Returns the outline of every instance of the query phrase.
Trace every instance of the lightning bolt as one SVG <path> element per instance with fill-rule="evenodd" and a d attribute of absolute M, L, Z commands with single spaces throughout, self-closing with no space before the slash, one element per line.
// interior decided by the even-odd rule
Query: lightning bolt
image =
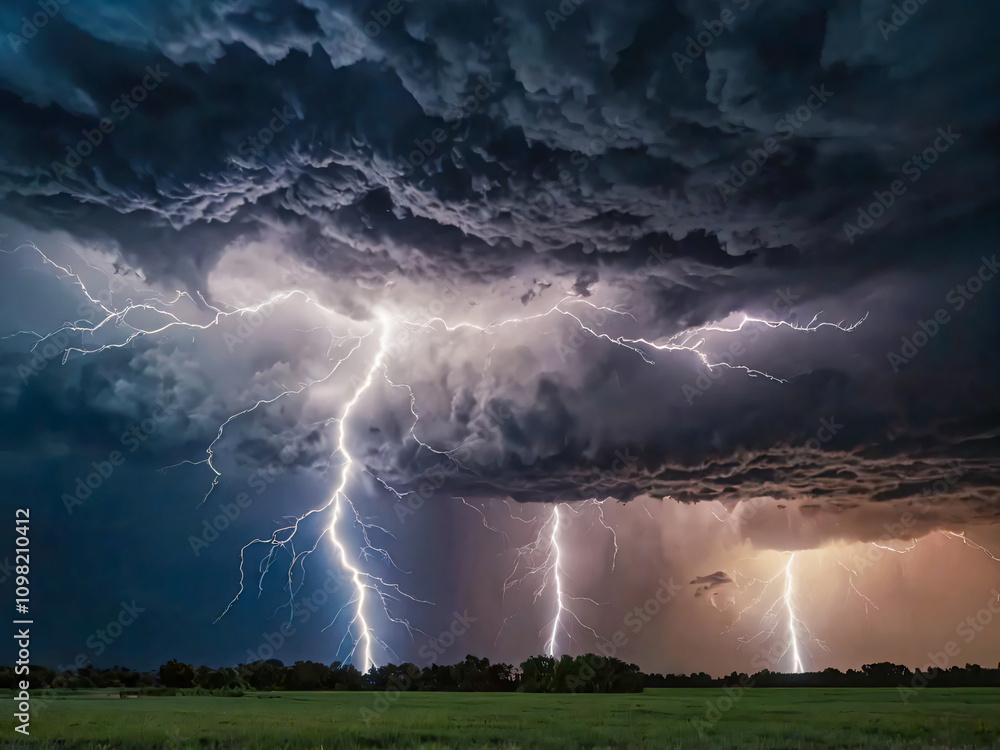
<path fill-rule="evenodd" d="M 953 532 L 945 530 L 941 530 L 941 533 L 948 538 L 962 541 L 966 545 L 983 552 L 986 555 L 995 561 L 1000 562 L 1000 557 L 998 557 L 988 549 L 969 539 L 965 536 L 965 532 Z"/>
<path fill-rule="evenodd" d="M 337 525 L 345 504 L 353 506 L 345 494 L 353 461 L 346 444 L 346 424 L 351 411 L 355 405 L 370 387 L 377 371 L 381 368 L 388 344 L 389 326 L 387 322 L 383 322 L 383 332 L 379 342 L 379 347 L 363 381 L 345 407 L 340 422 L 338 450 L 344 461 L 342 465 L 340 482 L 332 497 L 333 515 L 328 531 L 339 555 L 342 566 L 349 571 L 355 588 L 355 612 L 351 624 L 358 623 L 361 630 L 361 639 L 364 644 L 363 661 L 365 673 L 374 663 L 371 652 L 372 646 L 372 634 L 364 614 L 366 586 L 362 582 L 362 572 L 349 560 L 344 542 L 338 537 Z"/>
<path fill-rule="evenodd" d="M 794 607 L 794 576 L 793 567 L 797 553 L 792 552 L 784 569 L 784 576 L 785 582 L 784 586 L 783 599 L 787 615 L 787 628 L 792 661 L 792 668 L 795 673 L 804 673 L 804 667 L 801 655 L 796 625 L 799 620 Z"/>
<path fill-rule="evenodd" d="M 880 608 L 866 595 L 859 590 L 855 584 L 855 580 L 858 576 L 857 572 L 839 560 L 838 563 L 849 575 L 849 583 L 850 591 L 852 591 L 864 602 L 865 606 L 866 620 L 869 612 L 869 606 L 876 610 Z M 897 550 L 891 550 L 895 552 L 901 552 Z"/>
<path fill-rule="evenodd" d="M 782 590 L 773 600 L 760 619 L 763 629 L 752 636 L 739 638 L 740 645 L 745 645 L 760 640 L 767 641 L 773 637 L 784 622 L 787 641 L 778 658 L 783 659 L 786 655 L 790 655 L 791 667 L 796 674 L 804 672 L 803 648 L 801 632 L 808 634 L 810 639 L 823 649 L 828 650 L 822 642 L 812 637 L 806 624 L 799 615 L 795 601 L 796 591 L 795 564 L 799 552 L 792 552 L 783 566 L 770 578 L 765 580 L 753 579 L 747 585 L 763 584 L 759 594 L 746 606 L 740 610 L 735 621 L 725 632 L 729 632 L 741 619 L 744 614 L 760 605 L 772 583 L 782 578 Z"/>
<path fill-rule="evenodd" d="M 592 598 L 568 595 L 563 581 L 566 576 L 564 567 L 562 534 L 565 527 L 564 513 L 570 513 L 575 516 L 580 512 L 567 504 L 553 503 L 547 519 L 539 525 L 534 541 L 517 549 L 511 572 L 503 586 L 502 595 L 514 586 L 521 585 L 528 577 L 535 576 L 540 579 L 533 595 L 533 603 L 537 603 L 547 591 L 552 591 L 555 613 L 553 620 L 542 629 L 548 631 L 548 638 L 544 647 L 549 656 L 555 656 L 558 650 L 558 637 L 561 631 L 572 640 L 572 636 L 565 626 L 565 618 L 569 618 L 596 638 L 601 639 L 600 635 L 591 627 L 584 622 L 571 606 L 570 602 L 586 602 L 595 606 L 602 606 Z M 497 635 L 497 641 L 506 623 L 510 618 L 505 618 Z M 523 574 L 518 575 L 523 559 L 527 567 Z M 513 520 L 522 520 L 512 513 Z M 581 509 L 590 503 L 580 503 Z M 533 562 L 541 556 L 541 562 Z"/>
<path fill-rule="evenodd" d="M 552 576 L 555 590 L 556 608 L 556 613 L 552 623 L 551 635 L 547 647 L 548 655 L 554 657 L 556 653 L 556 639 L 561 621 L 561 617 L 564 610 L 561 563 L 561 550 L 559 544 L 560 518 L 560 509 L 557 503 L 552 510 L 552 527 L 550 539 L 550 547 L 554 555 L 551 565 Z"/>
<path fill-rule="evenodd" d="M 486 327 L 468 322 L 450 324 L 441 317 L 430 318 L 423 326 L 429 326 L 433 323 L 440 323 L 447 332 L 467 327 L 486 333 L 492 333 L 503 326 L 520 324 L 558 314 L 574 320 L 581 330 L 596 339 L 603 340 L 637 354 L 647 364 L 654 365 L 655 361 L 644 351 L 643 347 L 658 351 L 684 351 L 692 353 L 709 369 L 720 367 L 743 371 L 751 377 L 762 377 L 778 383 L 787 383 L 784 379 L 746 366 L 712 361 L 700 348 L 704 342 L 704 338 L 698 339 L 698 334 L 705 332 L 733 333 L 742 331 L 747 324 L 761 324 L 773 329 L 785 327 L 796 331 L 813 333 L 822 328 L 829 327 L 848 333 L 853 331 L 867 319 L 868 313 L 852 324 L 825 322 L 818 322 L 822 311 L 816 314 L 805 327 L 786 321 L 772 321 L 744 314 L 736 326 L 710 324 L 653 340 L 610 335 L 596 331 L 588 325 L 577 315 L 562 307 L 571 303 L 585 305 L 596 311 L 636 319 L 630 313 L 610 307 L 598 305 L 587 300 L 567 295 L 545 312 L 491 322 Z"/>
<path fill-rule="evenodd" d="M 603 506 L 607 500 L 601 500 L 591 499 L 584 504 L 592 504 L 596 509 L 596 522 L 609 532 L 611 536 L 614 549 L 612 560 L 611 571 L 613 573 L 615 569 L 619 549 L 616 530 L 606 521 L 604 513 Z M 644 511 L 649 515 L 648 509 L 643 506 Z"/>
<path fill-rule="evenodd" d="M 307 383 L 300 383 L 298 388 L 292 389 L 287 388 L 272 398 L 258 400 L 255 404 L 248 408 L 233 414 L 221 423 L 215 438 L 206 449 L 208 457 L 199 461 L 186 460 L 163 468 L 161 472 L 183 465 L 196 465 L 205 464 L 210 468 L 214 475 L 210 486 L 198 507 L 203 505 L 217 485 L 222 475 L 213 463 L 215 446 L 223 437 L 225 430 L 229 423 L 244 415 L 250 414 L 262 406 L 269 405 L 287 396 L 300 394 L 318 384 L 326 382 L 334 375 L 341 364 L 348 359 L 360 346 L 362 341 L 368 334 L 364 336 L 356 336 L 339 339 L 343 341 L 353 339 L 355 343 L 348 354 L 335 363 L 333 367 L 325 376 L 312 380 Z M 335 345 L 332 341 L 328 354 Z"/>

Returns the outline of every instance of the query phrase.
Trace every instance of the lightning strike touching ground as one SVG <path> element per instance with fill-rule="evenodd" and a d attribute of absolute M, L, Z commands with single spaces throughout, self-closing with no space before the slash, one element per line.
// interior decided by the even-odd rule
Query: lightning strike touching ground
<path fill-rule="evenodd" d="M 560 508 L 557 503 L 552 510 L 553 519 L 550 540 L 550 545 L 554 553 L 554 559 L 551 567 L 555 591 L 556 613 L 552 624 L 551 635 L 547 647 L 547 654 L 554 657 L 556 653 L 556 639 L 561 622 L 561 618 L 564 607 L 561 572 L 561 550 L 559 544 L 560 516 Z"/>
<path fill-rule="evenodd" d="M 350 477 L 350 472 L 353 461 L 346 444 L 347 425 L 351 410 L 372 384 L 375 374 L 382 366 L 387 346 L 390 327 L 387 322 L 383 321 L 383 329 L 379 344 L 379 348 L 359 388 L 345 406 L 340 422 L 338 441 L 338 452 L 343 459 L 340 482 L 333 494 L 333 515 L 328 530 L 343 567 L 350 572 L 355 591 L 355 612 L 349 627 L 356 623 L 360 626 L 361 640 L 364 644 L 363 661 L 364 671 L 375 665 L 372 656 L 372 635 L 364 613 L 366 585 L 361 582 L 362 572 L 349 560 L 344 542 L 338 537 L 337 526 L 344 504 L 351 504 L 345 493 Z"/>
<path fill-rule="evenodd" d="M 566 574 L 564 566 L 563 550 L 564 514 L 571 513 L 575 516 L 579 514 L 572 506 L 555 503 L 546 520 L 542 522 L 533 541 L 517 549 L 512 570 L 501 589 L 504 594 L 511 588 L 522 583 L 529 577 L 535 575 L 540 579 L 533 595 L 533 603 L 537 603 L 546 591 L 552 590 L 555 607 L 555 615 L 550 623 L 542 629 L 549 633 L 545 645 L 546 653 L 553 657 L 558 649 L 557 638 L 561 630 L 572 641 L 572 636 L 565 624 L 567 617 L 599 640 L 599 635 L 594 629 L 584 623 L 569 602 L 584 602 L 597 606 L 601 605 L 592 598 L 571 596 L 566 592 L 564 581 Z M 526 561 L 527 569 L 519 576 L 522 561 Z M 522 520 L 512 513 L 513 520 Z M 540 557 L 542 562 L 535 562 Z"/>
<path fill-rule="evenodd" d="M 764 627 L 754 635 L 737 639 L 743 646 L 759 640 L 766 641 L 776 636 L 779 629 L 784 622 L 785 638 L 778 641 L 783 644 L 777 658 L 779 660 L 791 653 L 791 669 L 798 674 L 804 671 L 803 649 L 801 633 L 809 634 L 809 629 L 799 615 L 795 600 L 796 590 L 794 566 L 798 553 L 792 552 L 783 566 L 769 580 L 751 579 L 747 585 L 763 584 L 759 594 L 747 605 L 739 611 L 735 622 L 727 628 L 727 633 L 739 622 L 744 614 L 760 605 L 771 584 L 781 578 L 783 582 L 781 594 L 774 599 L 761 617 L 760 622 Z M 823 649 L 828 650 L 822 642 L 809 635 L 809 639 Z"/>
<path fill-rule="evenodd" d="M 801 673 L 805 670 L 801 656 L 798 635 L 796 628 L 797 618 L 794 606 L 794 578 L 793 567 L 797 553 L 792 552 L 784 571 L 785 582 L 783 598 L 787 616 L 787 623 L 789 646 L 792 658 L 792 668 L 794 672 Z"/>

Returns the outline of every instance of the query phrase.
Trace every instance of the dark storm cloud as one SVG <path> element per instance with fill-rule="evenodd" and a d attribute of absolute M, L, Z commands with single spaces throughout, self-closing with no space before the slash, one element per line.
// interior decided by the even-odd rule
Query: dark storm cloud
<path fill-rule="evenodd" d="M 735 582 L 729 575 L 722 571 L 717 572 L 704 576 L 700 576 L 690 581 L 690 585 L 697 586 L 695 596 L 697 597 L 708 591 Z"/>
<path fill-rule="evenodd" d="M 925 2 L 900 25 L 890 1 L 541 3 L 530 0 L 487 2 L 212 2 L 112 4 L 74 0 L 30 36 L 22 27 L 39 6 L 9 2 L 0 13 L 7 42 L 0 46 L 0 186 L 5 214 L 29 231 L 64 231 L 78 242 L 118 253 L 152 283 L 203 291 L 228 250 L 272 243 L 294 258 L 324 247 L 320 268 L 332 282 L 351 281 L 329 304 L 365 320 L 377 304 L 447 280 L 471 302 L 510 297 L 504 318 L 547 310 L 564 292 L 627 308 L 635 318 L 598 325 L 605 339 L 577 343 L 568 320 L 496 331 L 497 355 L 488 378 L 483 357 L 457 362 L 440 327 L 413 370 L 391 363 L 415 390 L 423 429 L 463 460 L 447 484 L 457 494 L 507 494 L 522 500 L 652 496 L 692 501 L 765 495 L 838 509 L 915 499 L 948 460 L 964 461 L 962 479 L 937 496 L 944 516 L 983 522 L 995 518 L 997 402 L 996 293 L 990 288 L 958 305 L 947 296 L 991 259 L 989 209 L 996 201 L 997 69 L 987 7 L 975 2 Z M 739 312 L 806 323 L 822 309 L 825 320 L 868 321 L 851 333 L 757 330 L 757 337 L 708 335 L 704 349 L 789 382 L 719 368 L 709 374 L 694 354 L 638 346 L 656 365 L 612 343 L 620 335 L 656 341 Z M 175 445 L 203 447 L 214 435 L 213 420 L 254 403 L 219 397 L 222 379 L 193 382 L 181 355 L 141 351 L 139 356 L 175 360 L 159 382 L 151 364 L 133 396 L 149 405 L 163 388 L 175 389 L 193 417 L 176 431 Z M 370 471 L 399 489 L 417 491 L 440 456 L 418 446 L 385 415 L 373 414 L 365 445 Z M 331 438 L 294 426 L 301 415 L 288 411 L 240 439 L 242 458 L 258 462 L 293 441 L 304 466 L 320 465 Z M 13 379 L 5 397 L 19 417 L 7 443 L 47 431 L 41 380 L 23 388 Z M 123 361 L 116 376 L 72 390 L 81 422 L 130 379 Z M 260 398 L 252 386 L 274 352 L 263 346 L 227 365 L 240 396 Z M 940 308 L 950 319 L 899 368 L 889 362 Z"/>

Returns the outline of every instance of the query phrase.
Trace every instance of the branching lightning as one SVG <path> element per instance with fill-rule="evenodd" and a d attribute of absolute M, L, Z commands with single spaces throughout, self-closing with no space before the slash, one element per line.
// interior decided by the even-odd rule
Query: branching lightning
<path fill-rule="evenodd" d="M 762 629 L 751 636 L 737 639 L 743 645 L 770 640 L 783 625 L 786 636 L 778 642 L 784 644 L 775 660 L 775 664 L 790 654 L 791 668 L 795 673 L 802 673 L 805 669 L 803 655 L 803 633 L 821 648 L 827 650 L 825 644 L 811 635 L 808 627 L 799 614 L 796 602 L 796 588 L 795 565 L 798 553 L 792 552 L 781 569 L 767 580 L 751 579 L 747 585 L 762 584 L 759 594 L 747 605 L 740 610 L 735 621 L 727 630 L 731 630 L 744 614 L 760 605 L 772 583 L 782 578 L 781 593 L 774 598 L 760 619 Z"/>
<path fill-rule="evenodd" d="M 879 608 L 873 601 L 856 586 L 855 580 L 858 576 L 857 572 L 839 560 L 838 563 L 849 575 L 849 587 L 863 602 L 865 606 L 866 619 L 869 612 L 869 607 L 878 610 Z M 892 551 L 898 552 L 896 549 Z"/>
<path fill-rule="evenodd" d="M 350 479 L 350 471 L 353 461 L 346 444 L 346 424 L 351 411 L 355 405 L 371 385 L 375 375 L 382 365 L 388 341 L 389 325 L 384 323 L 378 350 L 361 384 L 345 407 L 341 418 L 338 439 L 338 451 L 343 459 L 340 481 L 332 496 L 333 514 L 328 530 L 343 567 L 349 571 L 355 588 L 355 606 L 354 616 L 350 624 L 358 623 L 361 631 L 361 640 L 364 644 L 363 659 L 364 671 L 375 664 L 372 655 L 372 634 L 364 614 L 365 594 L 366 588 L 361 579 L 363 573 L 350 561 L 344 543 L 338 536 L 337 525 L 345 504 L 353 506 L 345 494 L 346 488 Z"/>
<path fill-rule="evenodd" d="M 986 555 L 995 561 L 1000 562 L 1000 557 L 998 557 L 988 549 L 969 539 L 965 536 L 965 532 L 953 532 L 945 530 L 941 530 L 941 533 L 948 538 L 962 541 L 966 545 L 983 552 Z"/>
<path fill-rule="evenodd" d="M 439 317 L 431 318 L 424 325 L 439 323 L 448 331 L 469 327 L 485 333 L 493 333 L 498 328 L 509 325 L 520 324 L 558 314 L 574 320 L 581 330 L 596 339 L 603 340 L 633 352 L 651 366 L 656 362 L 640 347 L 646 347 L 658 351 L 684 351 L 694 353 L 707 368 L 724 367 L 735 370 L 741 370 L 753 377 L 761 376 L 778 383 L 787 383 L 782 378 L 741 365 L 710 361 L 708 355 L 700 350 L 705 341 L 697 335 L 706 332 L 739 333 L 748 324 L 761 324 L 773 329 L 786 327 L 793 330 L 812 333 L 826 327 L 831 327 L 844 332 L 852 332 L 867 319 L 868 313 L 853 324 L 818 322 L 820 312 L 805 326 L 783 321 L 769 321 L 765 319 L 744 315 L 738 325 L 731 327 L 711 324 L 688 330 L 654 340 L 611 335 L 595 331 L 578 316 L 562 307 L 571 303 L 589 306 L 592 310 L 635 319 L 631 313 L 609 307 L 597 305 L 580 297 L 566 296 L 545 312 L 523 317 L 495 321 L 485 326 L 467 322 L 451 324 Z"/>
<path fill-rule="evenodd" d="M 566 617 L 570 619 L 580 627 L 599 639 L 599 634 L 582 620 L 571 606 L 571 602 L 585 602 L 595 606 L 601 605 L 590 597 L 569 596 L 563 583 L 567 576 L 564 565 L 563 536 L 565 529 L 564 513 L 579 515 L 580 511 L 567 504 L 553 503 L 546 519 L 540 525 L 533 541 L 515 550 L 515 558 L 511 573 L 505 581 L 503 587 L 504 594 L 510 589 L 523 583 L 528 577 L 535 576 L 540 580 L 533 593 L 533 603 L 537 603 L 547 591 L 551 591 L 555 611 L 554 618 L 542 629 L 548 633 L 545 649 L 548 655 L 553 656 L 560 652 L 558 645 L 558 636 L 563 633 L 572 640 L 572 636 L 566 626 Z M 602 525 L 613 533 L 601 514 L 597 517 Z M 497 640 L 506 623 L 505 619 L 497 635 Z M 522 560 L 527 569 L 520 573 Z M 581 509 L 592 503 L 581 503 Z M 512 513 L 512 519 L 521 520 Z"/>

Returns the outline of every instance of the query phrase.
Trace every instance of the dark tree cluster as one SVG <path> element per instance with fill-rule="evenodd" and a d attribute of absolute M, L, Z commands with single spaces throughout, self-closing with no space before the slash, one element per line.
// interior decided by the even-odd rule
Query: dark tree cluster
<path fill-rule="evenodd" d="M 644 676 L 637 665 L 624 662 L 618 659 L 591 654 L 587 654 L 576 657 L 563 656 L 558 660 L 549 656 L 535 656 L 522 663 L 520 687 L 524 692 L 572 693 L 625 693 L 642 691 Z"/>
<path fill-rule="evenodd" d="M 833 668 L 817 672 L 790 674 L 772 672 L 766 669 L 752 675 L 734 672 L 725 677 L 714 678 L 704 673 L 685 675 L 673 675 L 648 674 L 644 676 L 644 687 L 656 688 L 665 687 L 682 687 L 686 688 L 739 686 L 744 687 L 890 687 L 894 688 L 915 686 L 952 687 L 1000 687 L 1000 663 L 995 670 L 968 663 L 965 667 L 954 666 L 946 670 L 933 667 L 926 670 L 911 671 L 908 667 L 887 662 L 865 664 L 860 670 L 849 670 L 845 673 Z"/>
<path fill-rule="evenodd" d="M 74 671 L 59 672 L 40 665 L 30 665 L 29 680 L 32 689 L 132 688 L 151 688 L 160 685 L 154 672 L 142 672 L 119 666 L 101 669 L 88 665 Z M 24 678 L 15 674 L 13 667 L 0 666 L 0 689 L 14 689 L 18 681 Z"/>
<path fill-rule="evenodd" d="M 519 669 L 504 663 L 491 664 L 489 659 L 468 655 L 464 661 L 451 665 L 433 665 L 421 668 L 411 663 L 387 664 L 362 673 L 353 665 L 337 662 L 327 665 L 311 661 L 298 661 L 288 667 L 276 658 L 222 668 L 199 667 L 173 660 L 161 665 L 157 672 L 139 672 L 119 667 L 101 670 L 88 665 L 74 672 L 58 673 L 40 666 L 31 666 L 31 686 L 36 689 L 111 688 L 145 688 L 154 692 L 194 690 L 223 695 L 245 690 L 336 691 L 376 690 L 478 692 L 641 692 L 643 676 L 636 665 L 590 654 L 576 657 L 564 656 L 560 659 L 540 655 L 526 660 Z M 12 667 L 0 667 L 0 688 L 14 688 L 15 676 Z"/>

